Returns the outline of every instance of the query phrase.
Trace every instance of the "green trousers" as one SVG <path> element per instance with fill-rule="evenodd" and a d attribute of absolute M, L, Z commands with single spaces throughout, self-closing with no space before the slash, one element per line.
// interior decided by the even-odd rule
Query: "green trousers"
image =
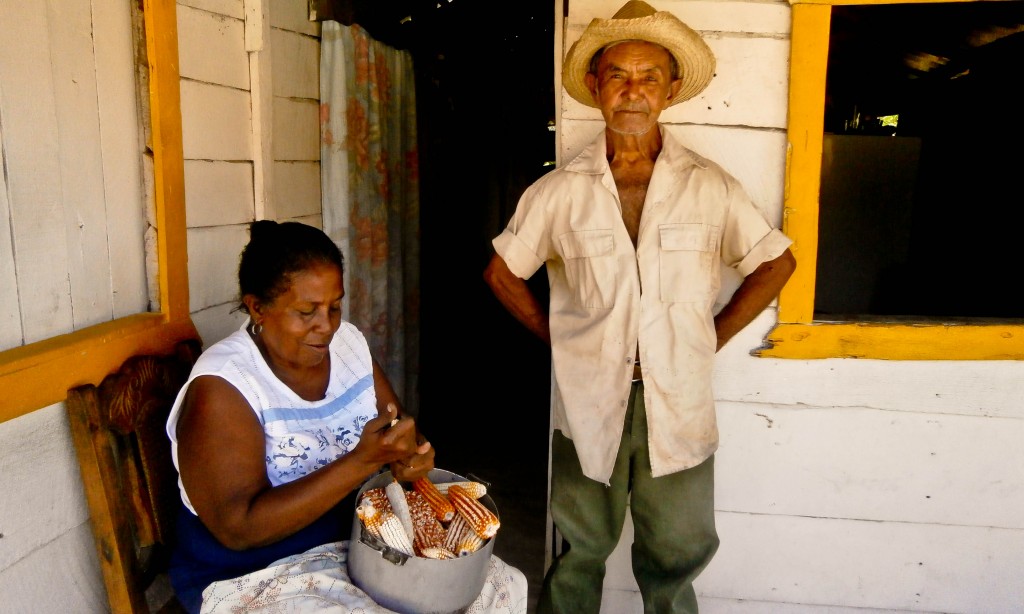
<path fill-rule="evenodd" d="M 694 613 L 698 611 L 693 581 L 711 560 L 719 545 L 714 516 L 714 473 L 713 456 L 696 467 L 657 478 L 652 477 L 648 450 L 647 425 L 642 383 L 634 383 L 622 436 L 609 487 L 583 476 L 573 442 L 555 430 L 552 441 L 551 512 L 555 526 L 564 540 L 561 554 L 555 558 L 545 577 L 538 605 L 538 613 L 599 613 L 607 559 L 618 543 L 628 508 L 633 521 L 632 569 L 642 595 L 645 614 Z"/>

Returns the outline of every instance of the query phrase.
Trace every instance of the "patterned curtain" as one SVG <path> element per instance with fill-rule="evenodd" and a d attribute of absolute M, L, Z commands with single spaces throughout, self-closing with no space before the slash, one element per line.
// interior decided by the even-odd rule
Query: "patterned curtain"
<path fill-rule="evenodd" d="M 407 411 L 416 416 L 419 406 L 419 191 L 414 74 L 411 54 L 374 40 L 359 25 L 345 26 L 335 21 L 323 21 L 321 36 L 321 163 L 323 227 L 345 254 L 346 319 L 360 328 L 367 337 L 373 355 L 381 362 Z"/>

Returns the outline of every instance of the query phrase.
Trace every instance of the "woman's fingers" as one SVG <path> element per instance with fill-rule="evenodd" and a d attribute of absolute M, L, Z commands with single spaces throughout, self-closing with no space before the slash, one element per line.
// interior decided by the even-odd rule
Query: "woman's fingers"
<path fill-rule="evenodd" d="M 383 431 L 393 426 L 398 418 L 397 413 L 397 409 L 393 403 L 387 406 L 385 412 L 380 413 L 374 418 L 369 421 L 366 426 L 366 430 L 374 433 Z"/>

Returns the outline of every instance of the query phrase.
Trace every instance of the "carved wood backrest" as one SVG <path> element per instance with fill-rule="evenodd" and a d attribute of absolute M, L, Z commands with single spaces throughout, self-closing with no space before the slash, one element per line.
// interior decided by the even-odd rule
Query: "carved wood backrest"
<path fill-rule="evenodd" d="M 166 418 L 177 394 L 186 380 L 201 350 L 198 339 L 179 343 L 174 354 L 163 356 L 146 355 L 129 358 L 116 373 L 108 375 L 98 386 L 86 385 L 69 390 L 67 405 L 72 435 L 77 452 L 95 540 L 111 609 L 114 614 L 182 611 L 174 598 L 164 574 L 178 501 L 177 475 L 170 456 L 170 443 L 165 433 Z"/>

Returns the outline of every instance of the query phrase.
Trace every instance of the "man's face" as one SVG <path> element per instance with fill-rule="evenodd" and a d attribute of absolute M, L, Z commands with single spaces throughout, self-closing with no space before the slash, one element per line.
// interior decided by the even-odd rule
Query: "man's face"
<path fill-rule="evenodd" d="M 586 83 L 603 115 L 608 128 L 615 132 L 630 135 L 643 135 L 656 125 L 661 112 L 666 108 L 681 86 L 681 80 L 673 80 L 669 52 L 658 44 L 636 41 L 629 41 L 617 44 L 605 50 L 599 60 L 597 74 L 590 73 L 586 74 Z"/>

